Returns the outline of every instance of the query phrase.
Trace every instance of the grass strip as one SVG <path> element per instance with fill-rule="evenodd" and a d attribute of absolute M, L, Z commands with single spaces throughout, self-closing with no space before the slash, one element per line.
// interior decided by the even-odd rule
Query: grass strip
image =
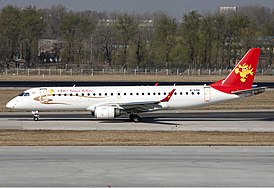
<path fill-rule="evenodd" d="M 176 131 L 172 132 L 168 131 L 61 131 L 41 130 L 37 131 L 27 130 L 0 130 L 0 146 L 274 146 L 274 132 L 203 132 L 181 131 Z"/>

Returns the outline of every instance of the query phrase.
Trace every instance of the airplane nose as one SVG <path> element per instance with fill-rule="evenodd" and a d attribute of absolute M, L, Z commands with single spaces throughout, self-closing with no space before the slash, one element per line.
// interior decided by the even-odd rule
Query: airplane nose
<path fill-rule="evenodd" d="M 9 101 L 6 105 L 7 108 L 14 108 L 15 107 L 15 103 L 12 99 L 11 101 Z"/>

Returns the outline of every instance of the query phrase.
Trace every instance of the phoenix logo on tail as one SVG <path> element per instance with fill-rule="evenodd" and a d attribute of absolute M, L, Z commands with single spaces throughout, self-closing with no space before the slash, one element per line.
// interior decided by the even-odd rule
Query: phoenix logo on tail
<path fill-rule="evenodd" d="M 235 68 L 235 73 L 240 75 L 241 79 L 240 78 L 241 82 L 245 82 L 248 77 L 249 73 L 251 75 L 253 75 L 253 67 L 252 69 L 250 64 L 249 66 L 245 63 L 242 65 L 238 65 L 236 69 Z"/>

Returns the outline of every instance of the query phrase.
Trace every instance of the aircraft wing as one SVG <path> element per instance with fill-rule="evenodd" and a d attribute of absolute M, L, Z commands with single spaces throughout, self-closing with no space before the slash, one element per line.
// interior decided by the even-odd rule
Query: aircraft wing
<path fill-rule="evenodd" d="M 258 88 L 254 88 L 245 90 L 241 90 L 232 92 L 232 94 L 235 94 L 240 96 L 241 97 L 246 97 L 255 95 L 265 92 L 266 87 L 265 89 L 265 87 L 260 87 Z"/>
<path fill-rule="evenodd" d="M 131 103 L 124 103 L 118 104 L 120 108 L 121 108 L 128 112 L 143 112 L 152 111 L 157 109 L 161 109 L 162 107 L 163 106 L 159 105 L 159 102 L 153 101 L 143 101 L 145 102 Z"/>
<path fill-rule="evenodd" d="M 131 113 L 134 112 L 144 112 L 156 110 L 161 109 L 162 107 L 160 104 L 160 103 L 167 102 L 169 101 L 175 91 L 175 89 L 173 89 L 166 97 L 161 100 L 157 101 L 153 101 L 129 102 L 122 103 L 108 104 L 112 106 L 116 106 L 116 107 L 124 110 Z"/>

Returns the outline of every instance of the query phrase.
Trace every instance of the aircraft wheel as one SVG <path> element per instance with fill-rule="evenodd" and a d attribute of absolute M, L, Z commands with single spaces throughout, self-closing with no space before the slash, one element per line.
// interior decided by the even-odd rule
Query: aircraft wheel
<path fill-rule="evenodd" d="M 34 121 L 38 121 L 39 119 L 39 114 L 37 110 L 33 110 L 32 112 L 33 118 Z"/>
<path fill-rule="evenodd" d="M 136 123 L 140 122 L 141 119 L 140 116 L 139 116 L 136 114 L 130 114 L 129 119 L 130 117 L 130 120 Z"/>

